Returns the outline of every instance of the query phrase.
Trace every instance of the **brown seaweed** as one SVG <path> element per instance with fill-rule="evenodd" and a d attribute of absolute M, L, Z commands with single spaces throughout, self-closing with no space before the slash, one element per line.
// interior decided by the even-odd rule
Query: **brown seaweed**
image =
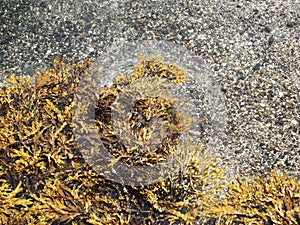
<path fill-rule="evenodd" d="M 182 118 L 172 105 L 172 98 L 154 97 L 150 96 L 139 101 L 134 105 L 133 112 L 126 120 L 126 126 L 133 128 L 135 140 L 154 140 L 164 137 L 162 143 L 151 148 L 140 148 L 139 142 L 130 145 L 139 147 L 139 151 L 127 148 L 113 135 L 117 126 L 112 126 L 110 114 L 114 110 L 113 103 L 121 92 L 129 101 L 131 96 L 126 87 L 144 88 L 141 78 L 150 82 L 149 93 L 158 86 L 168 87 L 169 83 L 176 84 L 185 83 L 185 71 L 173 64 L 164 64 L 162 58 L 152 56 L 146 58 L 140 57 L 140 64 L 136 65 L 135 73 L 127 75 L 118 75 L 111 86 L 101 89 L 95 109 L 96 113 L 95 123 L 100 136 L 87 140 L 87 144 L 97 140 L 106 143 L 106 148 L 116 159 L 131 165 L 154 165 L 171 159 L 161 172 L 163 178 L 149 185 L 135 187 L 114 182 L 97 173 L 91 165 L 87 163 L 79 150 L 73 133 L 72 112 L 74 105 L 74 94 L 79 91 L 78 84 L 81 78 L 89 75 L 88 70 L 92 69 L 92 61 L 87 61 L 81 64 L 67 65 L 60 61 L 54 61 L 51 69 L 35 76 L 35 80 L 12 76 L 7 80 L 11 85 L 0 88 L 0 224 L 206 224 L 216 223 L 234 224 L 299 224 L 300 210 L 300 187 L 294 179 L 274 173 L 268 178 L 255 178 L 249 181 L 238 180 L 228 185 L 221 186 L 223 170 L 213 155 L 207 153 L 197 146 L 188 143 L 183 146 L 178 146 L 178 137 L 188 129 L 192 121 L 188 118 Z M 157 130 L 165 133 L 156 133 L 151 131 L 153 124 Z M 168 129 L 164 130 L 161 125 L 168 124 Z M 149 124 L 151 118 L 158 123 Z"/>

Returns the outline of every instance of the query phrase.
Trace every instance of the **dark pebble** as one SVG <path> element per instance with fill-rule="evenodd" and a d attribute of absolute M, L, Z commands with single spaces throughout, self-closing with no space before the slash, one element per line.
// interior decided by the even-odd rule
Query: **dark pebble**
<path fill-rule="evenodd" d="M 271 46 L 275 40 L 274 36 L 273 35 L 268 39 L 268 43 L 270 47 Z"/>
<path fill-rule="evenodd" d="M 45 2 L 41 2 L 39 6 L 43 8 L 46 8 L 47 6 Z"/>
<path fill-rule="evenodd" d="M 282 119 L 278 119 L 277 123 L 281 126 L 285 123 L 284 122 Z"/>
<path fill-rule="evenodd" d="M 264 29 L 265 32 L 269 33 L 273 30 L 268 26 L 266 26 Z"/>
<path fill-rule="evenodd" d="M 286 26 L 288 28 L 294 28 L 296 24 L 294 23 L 287 23 Z"/>
<path fill-rule="evenodd" d="M 261 65 L 259 64 L 261 63 L 257 63 L 253 68 L 253 71 L 259 70 Z"/>

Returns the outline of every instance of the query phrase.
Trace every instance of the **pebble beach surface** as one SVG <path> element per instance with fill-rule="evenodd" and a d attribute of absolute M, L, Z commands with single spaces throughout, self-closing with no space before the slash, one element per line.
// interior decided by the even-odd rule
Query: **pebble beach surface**
<path fill-rule="evenodd" d="M 109 48 L 111 43 L 117 44 L 126 41 L 148 40 L 152 39 L 168 41 L 185 47 L 203 59 L 208 67 L 214 74 L 214 78 L 218 83 L 225 99 L 226 121 L 225 138 L 219 152 L 223 164 L 228 167 L 230 175 L 267 175 L 270 171 L 277 169 L 300 179 L 300 4 L 299 0 L 287 1 L 280 0 L 252 1 L 229 1 L 225 0 L 199 1 L 186 0 L 150 1 L 100 1 L 96 0 L 76 1 L 46 1 L 2 0 L 0 6 L 0 83 L 5 84 L 5 78 L 11 73 L 23 76 L 29 76 L 49 68 L 51 58 L 64 58 L 66 62 L 75 62 L 76 60 L 95 59 Z"/>

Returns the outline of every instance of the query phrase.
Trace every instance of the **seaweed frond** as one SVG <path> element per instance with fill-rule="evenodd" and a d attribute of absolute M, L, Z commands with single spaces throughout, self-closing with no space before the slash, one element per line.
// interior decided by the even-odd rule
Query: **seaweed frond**
<path fill-rule="evenodd" d="M 296 178 L 291 178 L 287 175 L 282 176 L 276 170 L 270 175 L 272 176 L 264 178 L 260 176 L 245 180 L 239 179 L 226 186 L 227 191 L 224 199 L 214 206 L 209 212 L 223 219 L 219 221 L 226 221 L 226 224 L 234 224 L 237 222 L 244 224 L 274 224 L 283 225 L 294 224 L 296 225 L 300 223 L 300 184 L 296 183 Z"/>

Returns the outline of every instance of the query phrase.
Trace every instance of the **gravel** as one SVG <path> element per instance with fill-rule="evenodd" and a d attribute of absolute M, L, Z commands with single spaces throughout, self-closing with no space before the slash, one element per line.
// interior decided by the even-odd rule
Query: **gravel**
<path fill-rule="evenodd" d="M 203 59 L 218 83 L 225 100 L 227 124 L 225 128 L 226 137 L 223 141 L 223 145 L 218 151 L 224 165 L 228 167 L 228 175 L 265 175 L 277 168 L 283 173 L 287 173 L 300 179 L 300 52 L 300 2 L 296 0 L 291 1 L 277 0 L 258 1 L 254 0 L 228 1 L 198 1 L 192 0 L 182 1 L 178 0 L 158 1 L 98 1 L 94 0 L 78 1 L 46 1 L 2 0 L 0 6 L 0 83 L 6 84 L 4 79 L 11 73 L 24 76 L 29 76 L 49 68 L 52 58 L 64 58 L 66 62 L 82 61 L 89 58 L 96 59 L 111 47 L 112 42 L 116 46 L 125 41 L 150 40 L 154 39 L 168 41 L 185 47 Z"/>

